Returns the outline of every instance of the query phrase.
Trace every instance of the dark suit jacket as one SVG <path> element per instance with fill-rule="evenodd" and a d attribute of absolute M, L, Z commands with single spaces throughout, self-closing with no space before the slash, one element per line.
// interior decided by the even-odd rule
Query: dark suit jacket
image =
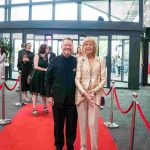
<path fill-rule="evenodd" d="M 62 55 L 58 56 L 57 56 L 53 62 L 49 65 L 48 70 L 46 73 L 46 81 L 45 86 L 46 94 L 49 98 L 51 95 L 54 99 L 54 102 L 57 103 L 64 103 L 64 102 L 68 104 L 75 104 L 75 88 L 76 90 L 75 83 L 76 67 L 77 63 L 76 58 L 73 56 L 71 56 L 67 58 Z M 67 103 L 66 101 L 67 99 Z"/>
<path fill-rule="evenodd" d="M 33 64 L 34 53 L 29 51 L 27 51 L 24 49 L 23 49 L 19 51 L 18 54 L 18 65 L 17 63 L 18 70 L 22 71 L 23 65 L 28 64 L 34 65 Z M 29 62 L 25 63 L 22 61 L 22 59 L 24 55 L 27 55 L 28 59 L 29 57 Z"/>
<path fill-rule="evenodd" d="M 50 53 L 49 62 L 50 62 L 54 60 L 56 56 L 56 54 L 52 52 Z"/>

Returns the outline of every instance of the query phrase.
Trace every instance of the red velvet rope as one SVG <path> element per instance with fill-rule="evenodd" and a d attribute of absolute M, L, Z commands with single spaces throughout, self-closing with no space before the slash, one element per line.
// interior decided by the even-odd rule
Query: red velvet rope
<path fill-rule="evenodd" d="M 150 130 L 150 125 L 146 119 L 146 117 L 145 117 L 143 112 L 139 104 L 138 103 L 136 104 L 140 115 L 142 119 L 148 130 Z"/>
<path fill-rule="evenodd" d="M 116 88 L 114 88 L 114 94 L 118 108 L 120 111 L 120 112 L 124 114 L 128 113 L 131 109 L 133 105 L 133 102 L 132 102 L 127 110 L 123 110 L 120 105 L 118 99 L 116 92 Z"/>
<path fill-rule="evenodd" d="M 102 90 L 105 96 L 108 96 L 110 93 L 112 89 L 112 87 L 110 87 L 110 89 L 107 94 L 104 90 L 104 87 Z"/>
<path fill-rule="evenodd" d="M 4 83 L 5 87 L 10 91 L 13 91 L 16 87 L 17 84 L 19 80 L 19 76 L 18 79 L 16 81 L 15 85 L 11 88 L 10 88 L 5 84 L 7 83 Z"/>
<path fill-rule="evenodd" d="M 0 84 L 0 90 L 2 90 L 2 84 Z"/>

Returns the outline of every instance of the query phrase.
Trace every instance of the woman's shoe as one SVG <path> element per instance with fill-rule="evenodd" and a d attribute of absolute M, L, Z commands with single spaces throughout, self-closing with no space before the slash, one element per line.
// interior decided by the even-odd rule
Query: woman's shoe
<path fill-rule="evenodd" d="M 28 98 L 26 97 L 24 98 L 25 102 L 30 102 L 32 101 Z"/>
<path fill-rule="evenodd" d="M 38 116 L 38 112 L 37 112 L 36 108 L 33 108 L 32 112 L 33 116 Z"/>
<path fill-rule="evenodd" d="M 49 113 L 49 112 L 46 105 L 44 105 L 44 111 L 45 113 Z"/>

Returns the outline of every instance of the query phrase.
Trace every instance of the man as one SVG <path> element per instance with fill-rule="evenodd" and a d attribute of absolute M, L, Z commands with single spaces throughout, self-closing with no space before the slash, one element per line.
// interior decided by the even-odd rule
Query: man
<path fill-rule="evenodd" d="M 22 66 L 20 65 L 22 64 L 21 53 L 25 51 L 25 43 L 22 43 L 21 46 L 21 50 L 18 51 L 18 61 L 17 65 L 18 71 L 21 71 Z"/>
<path fill-rule="evenodd" d="M 20 52 L 19 55 L 18 60 L 20 60 L 20 63 L 19 61 L 21 68 L 21 87 L 22 91 L 24 94 L 24 99 L 26 102 L 30 102 L 31 100 L 28 98 L 27 91 L 31 90 L 30 89 L 30 87 L 27 82 L 27 79 L 32 70 L 33 67 L 33 63 L 34 53 L 30 51 L 31 49 L 31 43 L 26 43 L 25 45 L 25 49 Z"/>
<path fill-rule="evenodd" d="M 48 70 L 46 73 L 46 81 L 45 86 L 46 90 L 46 94 L 48 98 L 48 102 L 52 105 L 54 124 L 54 133 L 56 150 L 62 150 L 62 149 L 64 145 L 64 123 L 66 120 L 66 130 L 65 128 L 66 134 L 66 140 L 67 150 L 74 150 L 74 146 L 73 146 L 76 136 L 77 115 L 77 112 L 75 104 L 75 84 L 76 66 L 77 62 L 75 57 L 71 55 L 73 50 L 73 40 L 69 38 L 65 38 L 62 42 L 61 48 L 62 50 L 62 54 L 56 57 L 54 61 L 49 65 Z"/>
<path fill-rule="evenodd" d="M 52 50 L 52 47 L 50 46 L 48 46 L 49 50 L 48 59 L 48 63 L 50 63 L 55 59 L 56 55 Z"/>
<path fill-rule="evenodd" d="M 21 71 L 22 65 L 21 66 L 22 62 L 21 64 L 22 60 L 20 57 L 21 53 L 25 50 L 25 43 L 22 43 L 21 46 L 21 50 L 18 51 L 18 60 L 17 65 L 18 71 Z M 16 92 L 19 92 L 19 86 L 18 89 L 17 88 Z"/>

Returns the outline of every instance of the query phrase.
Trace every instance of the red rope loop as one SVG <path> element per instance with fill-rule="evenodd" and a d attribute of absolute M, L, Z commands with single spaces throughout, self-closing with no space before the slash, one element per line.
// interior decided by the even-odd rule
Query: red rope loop
<path fill-rule="evenodd" d="M 7 83 L 4 83 L 5 87 L 10 91 L 13 91 L 16 87 L 19 80 L 19 76 L 18 79 L 16 81 L 15 85 L 11 88 L 10 88 L 5 84 Z"/>
<path fill-rule="evenodd" d="M 2 84 L 0 84 L 0 90 L 2 90 Z"/>
<path fill-rule="evenodd" d="M 132 102 L 127 110 L 123 110 L 120 105 L 118 99 L 116 92 L 116 88 L 114 88 L 114 95 L 116 100 L 117 106 L 121 113 L 125 114 L 129 112 L 131 109 L 133 105 L 133 102 Z"/>
<path fill-rule="evenodd" d="M 150 130 L 150 125 L 147 120 L 146 117 L 145 117 L 143 112 L 139 104 L 138 103 L 136 104 L 140 115 L 142 119 L 148 130 Z"/>
<path fill-rule="evenodd" d="M 104 95 L 107 96 L 109 95 L 112 89 L 112 87 L 110 87 L 110 89 L 107 94 L 104 90 L 104 87 L 102 90 Z"/>

